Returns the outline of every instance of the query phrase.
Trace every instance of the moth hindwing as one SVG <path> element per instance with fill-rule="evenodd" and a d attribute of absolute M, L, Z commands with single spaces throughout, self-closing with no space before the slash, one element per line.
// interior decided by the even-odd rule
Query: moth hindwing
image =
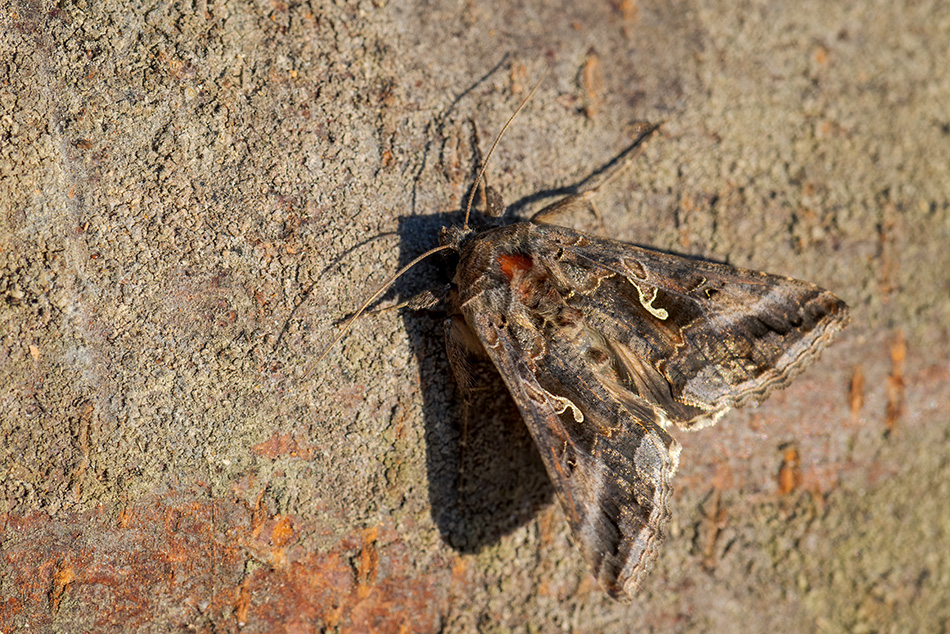
<path fill-rule="evenodd" d="M 553 215 L 587 202 L 605 179 L 540 210 L 531 220 L 480 232 L 464 227 L 443 229 L 442 243 L 459 254 L 449 299 L 446 348 L 461 385 L 467 385 L 465 356 L 485 352 L 500 373 L 535 441 L 580 550 L 603 589 L 613 597 L 633 596 L 655 559 L 670 519 L 671 481 L 679 463 L 680 445 L 667 431 L 671 424 L 683 429 L 697 429 L 715 422 L 730 408 L 763 399 L 802 370 L 848 321 L 847 305 L 831 293 L 808 282 L 662 253 L 546 223 Z M 635 155 L 629 148 L 612 171 Z"/>

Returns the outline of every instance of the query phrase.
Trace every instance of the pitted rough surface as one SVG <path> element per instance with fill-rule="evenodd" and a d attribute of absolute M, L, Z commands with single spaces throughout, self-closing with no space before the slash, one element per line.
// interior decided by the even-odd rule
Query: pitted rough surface
<path fill-rule="evenodd" d="M 949 444 L 950 204 L 950 4 L 693 2 L 526 3 L 292 2 L 7 2 L 0 19 L 0 631 L 164 631 L 188 627 L 203 631 L 626 631 L 631 622 L 644 631 L 945 631 L 950 625 Z M 538 94 L 503 139 L 488 171 L 489 182 L 524 216 L 548 200 L 527 197 L 578 182 L 624 147 L 640 120 L 665 122 L 639 161 L 595 201 L 600 216 L 577 219 L 609 237 L 809 280 L 833 291 L 852 306 L 852 325 L 815 366 L 761 406 L 728 414 L 715 428 L 683 437 L 671 536 L 639 598 L 626 606 L 601 595 L 572 544 L 535 449 L 497 380 L 462 404 L 451 385 L 437 316 L 382 313 L 363 318 L 312 374 L 305 371 L 344 317 L 401 264 L 438 243 L 438 227 L 457 220 L 480 154 L 537 78 L 548 72 Z M 402 279 L 387 303 L 443 281 L 435 261 Z M 782 496 L 777 477 L 790 446 L 800 455 L 800 487 Z"/>

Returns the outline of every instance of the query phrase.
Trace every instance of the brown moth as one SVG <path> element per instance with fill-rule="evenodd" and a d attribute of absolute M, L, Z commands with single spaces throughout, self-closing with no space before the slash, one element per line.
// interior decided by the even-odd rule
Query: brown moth
<path fill-rule="evenodd" d="M 434 251 L 452 250 L 459 258 L 447 297 L 446 346 L 460 385 L 468 384 L 466 358 L 473 354 L 486 354 L 500 373 L 535 441 L 580 550 L 602 588 L 612 597 L 633 596 L 653 563 L 670 520 L 671 481 L 679 463 L 680 445 L 667 431 L 672 425 L 689 431 L 715 423 L 730 408 L 766 398 L 774 388 L 786 386 L 848 322 L 848 306 L 833 294 L 813 284 L 775 275 L 663 253 L 549 224 L 553 217 L 588 203 L 606 178 L 542 209 L 529 221 L 478 232 L 466 225 L 442 229 L 441 245 L 409 264 L 403 271 Z M 624 164 L 654 128 L 649 128 L 614 163 Z M 407 304 L 418 309 L 440 303 L 430 294 Z"/>

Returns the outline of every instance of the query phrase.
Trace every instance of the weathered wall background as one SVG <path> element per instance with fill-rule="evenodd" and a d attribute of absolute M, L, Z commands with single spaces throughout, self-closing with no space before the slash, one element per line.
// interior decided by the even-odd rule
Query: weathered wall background
<path fill-rule="evenodd" d="M 598 2 L 263 2 L 37 2 L 3 3 L 0 30 L 0 632 L 170 630 L 269 632 L 666 631 L 941 632 L 950 627 L 950 344 L 950 5 L 944 2 Z M 476 129 L 482 151 L 537 78 L 547 72 L 539 93 L 502 142 L 488 175 L 509 202 L 577 181 L 625 145 L 638 120 L 666 122 L 635 167 L 598 201 L 604 232 L 625 240 L 808 279 L 834 290 L 853 307 L 853 324 L 812 370 L 761 406 L 730 414 L 715 428 L 685 437 L 672 534 L 642 595 L 629 606 L 609 601 L 593 586 L 516 414 L 500 406 L 474 418 L 459 407 L 444 358 L 438 316 L 384 313 L 364 319 L 311 375 L 304 372 L 339 320 L 405 260 L 436 244 L 439 224 L 453 221 L 474 174 Z M 424 287 L 440 270 L 432 263 L 403 279 L 391 301 Z"/>

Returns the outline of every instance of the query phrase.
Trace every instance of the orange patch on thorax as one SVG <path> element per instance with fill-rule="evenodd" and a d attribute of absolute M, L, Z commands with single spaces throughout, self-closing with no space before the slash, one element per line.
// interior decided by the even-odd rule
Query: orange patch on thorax
<path fill-rule="evenodd" d="M 512 280 L 517 272 L 525 272 L 529 270 L 533 267 L 533 260 L 529 256 L 518 254 L 503 254 L 498 257 L 498 263 L 501 270 L 508 279 Z"/>

